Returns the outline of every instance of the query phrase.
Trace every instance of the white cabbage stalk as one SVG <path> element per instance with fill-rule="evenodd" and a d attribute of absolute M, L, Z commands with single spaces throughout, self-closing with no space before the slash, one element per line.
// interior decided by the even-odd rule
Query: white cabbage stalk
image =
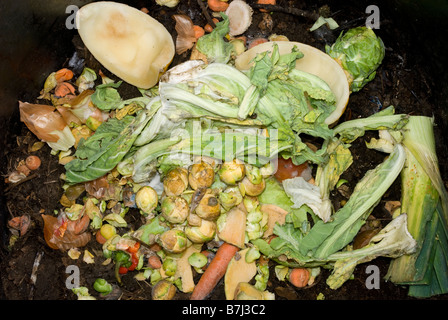
<path fill-rule="evenodd" d="M 321 198 L 321 191 L 319 187 L 308 182 L 303 179 L 303 177 L 296 177 L 289 179 L 283 180 L 282 184 L 285 191 L 293 202 L 292 208 L 299 208 L 303 205 L 307 205 L 318 217 L 322 219 L 322 221 L 327 222 L 331 215 L 331 201 L 327 198 Z"/>
<path fill-rule="evenodd" d="M 402 214 L 394 219 L 376 235 L 371 239 L 368 245 L 362 248 L 350 251 L 341 251 L 333 254 L 328 257 L 328 261 L 335 261 L 333 272 L 327 279 L 327 283 L 331 289 L 338 289 L 344 282 L 350 278 L 356 266 L 359 264 L 367 262 L 381 256 L 383 257 L 396 258 L 405 255 L 411 254 L 417 249 L 417 243 L 407 229 L 407 214 Z"/>

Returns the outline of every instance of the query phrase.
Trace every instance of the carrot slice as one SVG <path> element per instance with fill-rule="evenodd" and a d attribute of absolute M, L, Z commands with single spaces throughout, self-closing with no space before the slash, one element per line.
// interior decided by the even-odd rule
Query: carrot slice
<path fill-rule="evenodd" d="M 219 0 L 208 0 L 207 3 L 209 8 L 213 11 L 217 12 L 221 12 L 226 11 L 229 5 L 229 3 Z"/>
<path fill-rule="evenodd" d="M 295 286 L 299 288 L 303 288 L 307 285 L 310 278 L 310 273 L 308 269 L 304 268 L 296 268 L 292 269 L 289 275 L 289 281 Z"/>
<path fill-rule="evenodd" d="M 59 82 L 55 89 L 55 96 L 60 97 L 64 97 L 70 94 L 74 94 L 75 92 L 75 88 L 70 83 L 66 82 L 61 82 L 60 84 Z"/>
<path fill-rule="evenodd" d="M 58 83 L 61 82 L 67 81 L 72 79 L 74 74 L 73 73 L 72 71 L 66 68 L 65 68 L 58 70 L 55 74 L 55 78 Z"/>
<path fill-rule="evenodd" d="M 197 39 L 199 38 L 205 34 L 205 31 L 203 27 L 202 29 L 202 27 L 198 25 L 194 25 L 193 28 L 196 40 Z"/>
<path fill-rule="evenodd" d="M 272 5 L 276 5 L 276 0 L 257 0 L 257 4 L 263 4 Z M 260 12 L 268 12 L 268 10 L 264 9 L 260 9 Z"/>
<path fill-rule="evenodd" d="M 196 285 L 189 300 L 204 300 L 213 290 L 216 286 L 219 281 L 224 277 L 227 267 L 229 263 L 239 249 L 239 248 L 235 246 L 228 243 L 224 242 L 218 249 L 215 256 L 201 277 L 199 281 Z"/>

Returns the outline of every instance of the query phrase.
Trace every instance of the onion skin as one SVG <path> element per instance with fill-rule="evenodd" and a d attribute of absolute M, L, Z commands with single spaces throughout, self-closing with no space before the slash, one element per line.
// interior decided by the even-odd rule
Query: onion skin
<path fill-rule="evenodd" d="M 195 30 L 193 22 L 189 16 L 183 15 L 173 15 L 173 17 L 176 22 L 175 29 L 177 33 L 176 44 L 176 53 L 181 54 L 187 51 L 193 47 L 197 39 L 195 34 Z"/>

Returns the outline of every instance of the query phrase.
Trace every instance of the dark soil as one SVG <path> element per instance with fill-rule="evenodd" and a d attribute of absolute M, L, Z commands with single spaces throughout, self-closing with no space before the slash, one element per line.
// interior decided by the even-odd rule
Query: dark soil
<path fill-rule="evenodd" d="M 62 183 L 59 178 L 64 167 L 58 164 L 57 157 L 51 156 L 49 147 L 45 146 L 34 154 L 42 158 L 42 164 L 32 179 L 4 191 L 9 218 L 26 214 L 30 215 L 32 222 L 31 229 L 10 248 L 1 248 L 0 298 L 14 300 L 69 300 L 77 298 L 66 286 L 67 277 L 66 268 L 70 265 L 77 265 L 80 269 L 80 285 L 88 287 L 90 293 L 95 294 L 92 285 L 96 278 L 104 278 L 115 284 L 113 265 L 102 266 L 103 259 L 97 257 L 94 264 L 85 264 L 82 259 L 71 260 L 66 253 L 50 249 L 43 238 L 43 222 L 40 214 L 49 214 L 61 208 Z M 413 45 L 415 40 L 409 28 L 404 32 L 405 25 L 398 20 L 396 10 L 383 3 L 381 14 L 381 29 L 377 31 L 387 46 L 386 56 L 374 80 L 360 92 L 352 95 L 346 111 L 341 121 L 368 116 L 390 105 L 394 105 L 398 113 L 435 115 L 437 140 L 441 171 L 445 182 L 448 176 L 447 153 L 442 133 L 446 128 L 446 111 L 438 107 L 441 100 L 438 88 L 439 79 L 434 78 L 432 66 L 424 63 Z M 324 281 L 330 272 L 325 270 L 315 285 L 310 288 L 299 290 L 284 282 L 280 283 L 271 275 L 268 290 L 275 293 L 277 299 L 298 300 L 315 300 L 320 293 L 328 300 L 382 300 L 411 299 L 407 294 L 407 289 L 382 280 L 388 269 L 389 259 L 381 258 L 357 267 L 353 279 L 348 281 L 338 290 L 330 290 Z M 273 33 L 285 35 L 291 40 L 303 42 L 324 50 L 325 44 L 332 44 L 341 30 L 331 31 L 325 29 L 312 33 L 308 31 L 314 21 L 294 14 L 275 11 L 271 14 L 263 14 L 255 10 L 252 26 L 247 33 L 249 38 L 269 35 Z M 344 175 L 351 190 L 364 173 L 384 159 L 384 154 L 366 149 L 365 143 L 372 135 L 368 134 L 353 144 L 354 164 Z M 28 147 L 38 140 L 21 123 L 17 123 L 8 140 L 9 144 L 5 150 L 7 162 L 1 173 L 5 174 L 12 170 L 18 162 L 29 154 Z M 146 6 L 154 17 L 161 21 L 175 37 L 174 22 L 170 15 L 177 13 L 189 14 L 195 23 L 203 26 L 206 22 L 195 0 L 184 1 L 174 9 L 164 8 L 146 3 L 137 3 L 136 7 Z M 345 1 L 343 5 L 330 5 L 330 11 L 342 29 L 365 24 L 365 5 L 361 5 L 356 1 Z M 121 300 L 147 300 L 151 298 L 151 286 L 146 282 L 134 281 L 132 273 L 122 277 L 123 281 Z M 384 208 L 385 200 L 400 200 L 400 186 L 398 181 L 388 192 L 372 214 L 385 225 L 390 219 L 390 215 Z M 326 1 L 296 1 L 278 0 L 277 4 L 284 8 L 295 8 L 316 14 Z M 376 265 L 380 271 L 381 281 L 379 289 L 368 289 L 366 285 L 369 275 L 365 269 L 370 265 Z M 35 274 L 37 280 L 33 286 L 30 279 L 36 255 L 44 253 Z M 101 258 L 101 246 L 92 239 L 85 248 Z M 125 217 L 137 227 L 141 222 L 139 213 L 131 210 Z M 221 283 L 211 295 L 210 299 L 225 299 Z M 174 58 L 173 65 L 188 58 L 188 53 Z M 188 295 L 177 294 L 176 299 L 188 299 Z M 342 195 L 334 193 L 336 200 L 343 200 Z M 95 65 L 95 60 L 86 60 L 89 65 Z M 433 299 L 446 299 L 445 295 Z M 75 36 L 74 43 L 79 46 Z"/>

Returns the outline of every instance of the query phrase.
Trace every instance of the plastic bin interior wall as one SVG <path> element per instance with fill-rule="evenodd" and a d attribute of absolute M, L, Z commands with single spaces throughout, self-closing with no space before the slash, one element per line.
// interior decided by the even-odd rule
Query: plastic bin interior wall
<path fill-rule="evenodd" d="M 76 30 L 67 28 L 65 23 L 70 14 L 66 12 L 68 6 L 73 5 L 80 7 L 92 1 L 82 0 L 21 0 L 17 1 L 0 1 L 0 167 L 6 168 L 4 154 L 5 142 L 11 138 L 11 134 L 21 129 L 18 112 L 18 100 L 31 101 L 37 96 L 47 75 L 60 66 L 73 55 L 74 50 L 72 38 Z M 448 66 L 446 37 L 448 10 L 447 1 L 429 0 L 389 0 L 387 1 L 370 1 L 364 5 L 376 4 L 380 9 L 381 18 L 386 16 L 390 24 L 395 22 L 406 37 L 395 39 L 399 42 L 404 40 L 414 42 L 406 44 L 420 57 L 419 61 L 425 64 L 433 76 L 435 88 L 431 90 L 436 102 L 436 108 L 448 108 L 448 74 L 445 70 Z M 4 184 L 3 177 L 0 181 L 0 229 L 4 235 L 7 214 L 3 197 Z M 155 0 L 120 1 L 138 7 L 146 6 Z M 447 116 L 438 119 L 442 127 L 447 128 Z M 344 5 L 360 5 L 360 1 L 346 0 Z M 333 1 L 327 1 L 331 8 Z M 324 4 L 325 0 L 318 2 Z M 447 114 L 445 109 L 442 114 Z"/>

